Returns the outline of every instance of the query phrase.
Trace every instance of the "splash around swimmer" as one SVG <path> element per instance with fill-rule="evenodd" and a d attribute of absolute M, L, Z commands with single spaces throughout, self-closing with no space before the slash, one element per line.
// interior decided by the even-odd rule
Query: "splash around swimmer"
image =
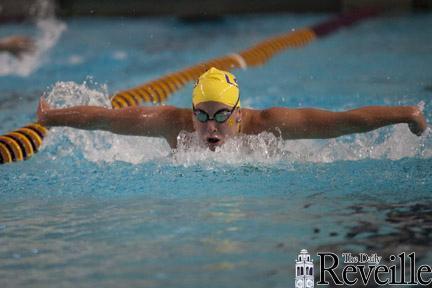
<path fill-rule="evenodd" d="M 262 132 L 269 132 L 284 139 L 316 139 L 331 138 L 354 133 L 363 133 L 389 125 L 404 123 L 408 124 L 412 133 L 419 136 L 425 131 L 427 126 L 425 118 L 419 108 L 415 106 L 371 106 L 340 112 L 334 112 L 311 108 L 294 109 L 283 107 L 275 107 L 259 110 L 240 107 L 240 90 L 235 75 L 212 67 L 198 78 L 192 93 L 192 109 L 169 106 L 139 107 L 129 107 L 121 109 L 112 109 L 94 106 L 78 106 L 59 109 L 53 108 L 41 97 L 37 111 L 38 123 L 49 127 L 58 126 L 65 126 L 88 130 L 103 130 L 124 135 L 130 135 L 165 138 L 172 148 L 177 148 L 177 137 L 181 131 L 196 132 L 201 143 L 207 146 L 210 150 L 215 151 L 217 147 L 223 145 L 227 139 L 239 134 L 258 134 Z"/>

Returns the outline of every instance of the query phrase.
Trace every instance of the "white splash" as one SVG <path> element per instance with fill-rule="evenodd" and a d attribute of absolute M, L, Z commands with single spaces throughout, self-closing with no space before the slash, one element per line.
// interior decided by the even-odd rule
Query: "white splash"
<path fill-rule="evenodd" d="M 221 147 L 213 152 L 199 145 L 195 133 L 181 133 L 178 138 L 179 142 L 178 148 L 172 151 L 164 139 L 134 136 L 124 136 L 101 131 L 87 131 L 69 128 L 55 128 L 51 129 L 45 143 L 54 152 L 52 157 L 61 157 L 65 155 L 75 155 L 82 154 L 85 159 L 94 162 L 107 162 L 122 161 L 134 164 L 156 161 L 172 165 L 189 166 L 198 165 L 212 167 L 216 164 L 241 165 L 273 165 L 279 163 L 307 162 L 326 163 L 343 160 L 380 159 L 388 159 L 395 160 L 407 157 L 428 158 L 432 157 L 432 134 L 430 126 L 425 132 L 423 136 L 417 137 L 410 132 L 406 124 L 402 124 L 366 133 L 325 140 L 283 140 L 269 133 L 251 136 L 242 136 L 231 139 Z M 46 96 L 49 102 L 57 107 L 68 107 L 78 105 L 90 105 L 110 107 L 110 103 L 106 86 L 97 84 L 90 78 L 82 84 L 77 84 L 73 82 L 58 82 Z"/>
<path fill-rule="evenodd" d="M 407 157 L 432 158 L 432 135 L 430 126 L 420 138 L 412 134 L 406 125 L 401 124 L 389 129 L 384 141 L 382 135 L 383 131 L 377 130 L 364 134 L 360 134 L 332 139 L 318 140 L 283 140 L 270 133 L 262 133 L 258 135 L 247 135 L 231 139 L 221 147 L 212 152 L 205 148 L 199 146 L 195 135 L 180 136 L 180 140 L 191 137 L 195 139 L 179 146 L 172 158 L 173 164 L 188 166 L 199 164 L 205 166 L 209 163 L 223 163 L 233 165 L 253 164 L 268 165 L 283 162 L 304 162 L 327 163 L 344 160 L 379 159 L 385 159 L 396 160 Z"/>
<path fill-rule="evenodd" d="M 0 75 L 16 75 L 25 77 L 29 75 L 40 67 L 47 59 L 49 50 L 56 44 L 62 33 L 62 32 L 66 30 L 66 25 L 62 22 L 55 18 L 54 11 L 54 5 L 52 1 L 46 0 L 38 0 L 33 7 L 31 13 L 35 18 L 35 24 L 37 28 L 36 34 L 32 37 L 35 42 L 35 51 L 28 53 L 24 53 L 19 59 L 7 53 L 0 53 Z"/>
<path fill-rule="evenodd" d="M 109 132 L 101 131 L 88 131 L 76 129 L 60 127 L 51 128 L 45 142 L 46 146 L 58 146 L 53 157 L 58 157 L 74 153 L 82 153 L 84 157 L 90 161 L 97 162 L 105 162 L 122 161 L 135 164 L 141 163 L 165 157 L 170 153 L 170 149 L 167 143 L 162 139 L 144 137 L 117 135 Z M 55 107 L 62 108 L 83 105 L 99 106 L 111 108 L 109 97 L 106 85 L 99 84 L 90 77 L 80 85 L 74 82 L 57 82 L 49 92 L 45 96 L 48 102 Z"/>
<path fill-rule="evenodd" d="M 89 105 L 96 106 L 111 107 L 110 101 L 106 85 L 95 82 L 92 77 L 88 77 L 81 85 L 74 82 L 64 82 L 62 81 L 55 83 L 51 90 L 44 95 L 48 102 L 55 107 L 60 108 L 70 107 L 80 105 Z"/>

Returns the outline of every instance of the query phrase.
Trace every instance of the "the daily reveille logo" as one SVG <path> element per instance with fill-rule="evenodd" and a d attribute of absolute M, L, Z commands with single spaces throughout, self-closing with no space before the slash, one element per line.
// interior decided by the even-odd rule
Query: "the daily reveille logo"
<path fill-rule="evenodd" d="M 396 255 L 391 255 L 386 259 L 376 253 L 369 254 L 365 253 L 345 253 L 337 254 L 330 252 L 316 252 L 319 259 L 319 265 L 318 269 L 319 275 L 318 280 L 315 284 L 314 274 L 314 263 L 312 258 L 306 249 L 302 249 L 295 261 L 295 288 L 312 288 L 316 286 L 334 284 L 341 286 L 367 286 L 370 284 L 376 284 L 380 286 L 394 286 L 411 285 L 426 286 L 430 287 L 432 283 L 432 269 L 430 265 L 417 265 L 414 251 L 410 253 L 403 252 Z"/>

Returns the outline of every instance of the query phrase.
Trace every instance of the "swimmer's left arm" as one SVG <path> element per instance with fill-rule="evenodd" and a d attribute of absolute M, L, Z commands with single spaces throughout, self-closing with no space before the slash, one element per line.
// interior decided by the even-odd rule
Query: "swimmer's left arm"
<path fill-rule="evenodd" d="M 291 109 L 278 107 L 264 110 L 260 113 L 259 122 L 262 130 L 272 132 L 276 135 L 280 135 L 285 139 L 302 139 L 325 138 L 331 138 L 354 133 L 361 133 L 370 131 L 384 126 L 402 123 L 407 123 L 412 133 L 420 136 L 427 127 L 425 118 L 417 106 L 397 106 L 393 107 L 383 106 L 370 106 L 341 112 L 333 112 L 324 110 L 307 108 L 303 109 Z"/>

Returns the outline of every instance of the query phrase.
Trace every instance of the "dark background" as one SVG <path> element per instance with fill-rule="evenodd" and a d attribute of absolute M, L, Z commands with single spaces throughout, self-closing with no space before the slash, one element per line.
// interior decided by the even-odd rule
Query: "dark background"
<path fill-rule="evenodd" d="M 168 15 L 191 19 L 210 18 L 228 14 L 263 13 L 286 12 L 304 13 L 319 12 L 339 12 L 359 7 L 374 6 L 391 8 L 395 10 L 417 10 L 424 11 L 432 9 L 432 0 L 202 0 L 198 1 L 194 0 L 51 0 L 55 5 L 56 15 L 61 17 L 78 16 L 126 16 L 130 17 L 143 16 L 155 16 Z M 31 8 L 35 2 L 45 0 L 0 0 L 0 21 L 21 21 L 31 16 Z"/>

